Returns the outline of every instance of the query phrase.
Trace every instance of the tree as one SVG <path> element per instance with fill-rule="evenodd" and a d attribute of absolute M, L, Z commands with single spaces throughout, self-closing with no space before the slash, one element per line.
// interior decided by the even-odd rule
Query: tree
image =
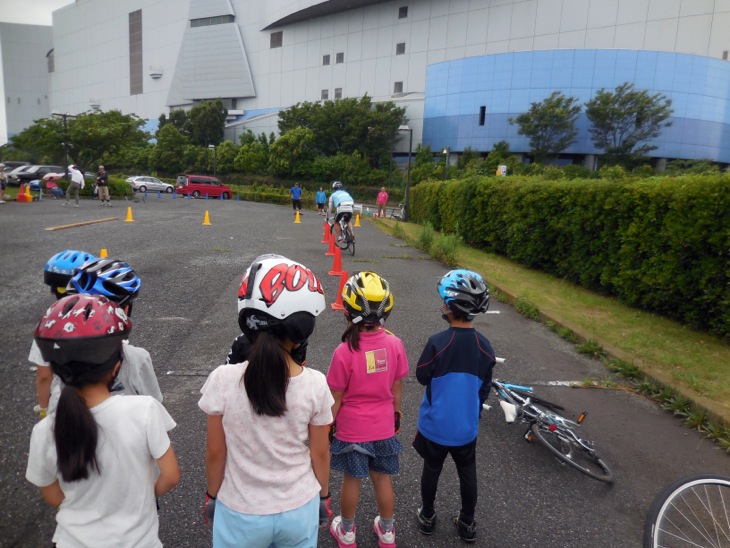
<path fill-rule="evenodd" d="M 671 100 L 661 93 L 651 94 L 645 90 L 636 90 L 631 83 L 626 82 L 617 87 L 614 92 L 599 89 L 594 98 L 586 103 L 586 114 L 592 125 L 590 132 L 596 147 L 604 151 L 609 162 L 629 164 L 657 148 L 645 141 L 660 135 L 662 129 L 673 124 L 667 119 L 672 115 Z"/>
<path fill-rule="evenodd" d="M 554 91 L 550 96 L 540 102 L 533 102 L 527 112 L 509 120 L 511 125 L 516 123 L 519 127 L 518 134 L 529 137 L 531 149 L 536 162 L 541 163 L 550 155 L 556 155 L 573 143 L 577 135 L 575 123 L 581 108 L 576 97 L 567 97 L 558 91 Z"/>
<path fill-rule="evenodd" d="M 188 138 L 181 134 L 179 130 L 172 124 L 165 124 L 158 132 L 158 137 L 157 144 L 150 155 L 150 167 L 155 170 L 167 173 L 173 173 L 184 171 L 186 167 L 185 158 L 185 150 L 189 142 Z"/>
<path fill-rule="evenodd" d="M 313 130 L 302 128 L 294 128 L 283 135 L 270 146 L 270 165 L 274 174 L 283 176 L 308 177 L 316 154 L 314 146 L 315 136 Z"/>
<path fill-rule="evenodd" d="M 372 167 L 380 167 L 383 158 L 388 158 L 400 136 L 397 128 L 406 122 L 405 109 L 395 106 L 393 102 L 374 103 L 367 95 L 359 99 L 350 98 L 320 103 L 300 103 L 279 113 L 279 130 L 281 135 L 295 128 L 306 128 L 314 131 L 316 152 L 325 156 L 333 156 L 341 153 L 349 155 L 357 152 L 369 162 Z"/>
<path fill-rule="evenodd" d="M 158 119 L 158 133 L 165 125 L 170 124 L 177 128 L 182 135 L 188 136 L 191 134 L 190 121 L 187 112 L 181 109 L 173 109 L 170 113 L 168 118 L 165 114 L 161 114 Z"/>
<path fill-rule="evenodd" d="M 208 100 L 202 101 L 191 109 L 188 114 L 188 118 L 190 127 L 190 133 L 193 144 L 206 147 L 211 144 L 218 145 L 223 139 L 225 123 L 228 112 L 220 98 L 216 100 Z"/>

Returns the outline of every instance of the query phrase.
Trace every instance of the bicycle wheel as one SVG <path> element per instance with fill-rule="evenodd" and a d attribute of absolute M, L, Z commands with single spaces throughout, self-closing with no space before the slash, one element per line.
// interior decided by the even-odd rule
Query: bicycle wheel
<path fill-rule="evenodd" d="M 351 230 L 348 225 L 348 227 L 346 227 L 346 241 L 349 247 L 349 251 L 351 256 L 355 256 L 355 240 Z"/>
<path fill-rule="evenodd" d="M 665 487 L 656 497 L 652 503 L 645 522 L 644 533 L 644 548 L 713 547 L 730 546 L 730 477 L 716 474 L 694 474 L 682 478 Z"/>
<path fill-rule="evenodd" d="M 538 422 L 531 425 L 531 430 L 538 441 L 551 451 L 558 459 L 594 479 L 608 483 L 613 483 L 612 473 L 604 461 L 592 450 L 587 449 L 570 438 L 562 432 L 560 427 L 552 431 L 549 426 Z"/>

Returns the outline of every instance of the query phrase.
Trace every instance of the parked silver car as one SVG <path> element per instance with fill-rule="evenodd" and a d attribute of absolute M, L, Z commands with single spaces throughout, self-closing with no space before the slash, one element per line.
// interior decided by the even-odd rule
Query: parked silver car
<path fill-rule="evenodd" d="M 174 186 L 164 182 L 154 177 L 148 176 L 135 176 L 125 179 L 127 181 L 135 192 L 158 191 L 169 193 L 174 192 Z"/>

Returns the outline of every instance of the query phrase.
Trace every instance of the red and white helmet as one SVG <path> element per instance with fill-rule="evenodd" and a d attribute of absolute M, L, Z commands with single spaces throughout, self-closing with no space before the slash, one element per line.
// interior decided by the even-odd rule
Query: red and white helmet
<path fill-rule="evenodd" d="M 257 257 L 243 276 L 238 296 L 239 325 L 248 338 L 252 341 L 257 331 L 272 330 L 281 333 L 278 328 L 284 328 L 283 334 L 293 342 L 301 344 L 306 341 L 313 331 L 316 318 L 326 307 L 322 284 L 310 269 L 283 256 L 270 254 Z"/>
<path fill-rule="evenodd" d="M 116 364 L 121 353 L 123 341 L 128 338 L 132 326 L 131 321 L 123 309 L 103 296 L 82 294 L 73 294 L 56 301 L 46 312 L 35 329 L 35 338 L 44 360 L 50 363 L 54 373 L 58 374 L 64 383 L 75 386 L 84 374 L 91 371 L 109 370 Z"/>

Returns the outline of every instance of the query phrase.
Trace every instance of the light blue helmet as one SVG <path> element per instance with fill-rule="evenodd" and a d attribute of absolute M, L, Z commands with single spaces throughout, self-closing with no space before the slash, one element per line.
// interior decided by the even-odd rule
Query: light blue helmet
<path fill-rule="evenodd" d="M 142 282 L 133 269 L 125 262 L 119 259 L 101 258 L 85 264 L 71 279 L 69 283 L 69 288 L 81 293 L 106 296 L 110 300 L 121 306 L 137 297 Z"/>
<path fill-rule="evenodd" d="M 82 265 L 97 258 L 93 255 L 84 251 L 72 250 L 66 250 L 56 254 L 49 259 L 44 268 L 44 283 L 55 288 L 65 288 L 72 277 Z"/>
<path fill-rule="evenodd" d="M 478 274 L 469 270 L 457 269 L 449 272 L 441 278 L 437 285 L 437 289 L 441 298 L 450 311 L 457 317 L 469 320 L 476 314 L 487 312 L 490 294 L 484 279 Z"/>

